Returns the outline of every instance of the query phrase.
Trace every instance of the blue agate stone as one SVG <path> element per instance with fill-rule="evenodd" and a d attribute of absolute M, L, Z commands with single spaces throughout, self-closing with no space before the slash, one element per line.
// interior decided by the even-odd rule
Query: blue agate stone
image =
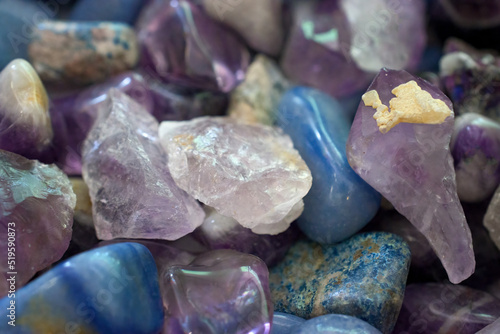
<path fill-rule="evenodd" d="M 305 207 L 302 215 L 298 220 L 298 225 L 305 234 L 313 240 L 323 244 L 328 244 L 338 242 L 350 237 L 361 229 L 373 218 L 380 206 L 380 195 L 357 175 L 350 166 L 346 157 L 346 144 L 350 128 L 350 124 L 341 107 L 338 103 L 327 95 L 311 88 L 301 87 L 296 87 L 285 93 L 280 103 L 277 123 L 292 139 L 295 147 L 299 152 L 311 171 L 313 179 L 312 188 L 304 199 Z"/>
<path fill-rule="evenodd" d="M 294 329 L 298 327 L 305 322 L 305 319 L 289 314 L 284 313 L 280 312 L 275 312 L 273 316 L 272 326 L 270 334 L 290 334 Z"/>
<path fill-rule="evenodd" d="M 334 334 L 345 333 L 368 334 L 381 334 L 381 332 L 369 324 L 364 321 L 354 317 L 344 315 L 332 314 L 321 316 L 307 321 L 298 327 L 287 333 L 296 334 Z"/>
<path fill-rule="evenodd" d="M 343 314 L 360 318 L 384 333 L 390 333 L 396 321 L 402 305 L 410 261 L 410 249 L 403 239 L 393 234 L 381 232 L 373 232 L 357 235 L 344 242 L 328 247 L 308 241 L 299 241 L 290 249 L 284 260 L 270 271 L 270 286 L 275 312 L 284 312 L 308 319 L 328 314 Z"/>
<path fill-rule="evenodd" d="M 60 264 L 16 292 L 14 298 L 5 297 L 0 302 L 0 315 L 3 321 L 0 321 L 0 333 L 11 333 L 14 328 L 18 334 L 39 333 L 125 333 L 144 334 L 157 333 L 161 330 L 164 319 L 163 307 L 158 282 L 158 275 L 154 259 L 146 247 L 136 243 L 120 243 L 96 249 L 79 254 Z M 12 313 L 9 309 L 13 301 L 15 301 L 15 318 L 9 317 Z M 15 327 L 7 323 L 14 320 Z"/>
<path fill-rule="evenodd" d="M 133 25 L 142 7 L 147 1 L 141 0 L 79 0 L 74 6 L 70 14 L 70 20 L 77 21 L 110 21 L 127 23 Z"/>

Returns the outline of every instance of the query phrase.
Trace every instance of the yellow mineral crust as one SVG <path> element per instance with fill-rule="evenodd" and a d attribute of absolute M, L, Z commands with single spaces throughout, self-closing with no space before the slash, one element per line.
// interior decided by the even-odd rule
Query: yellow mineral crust
<path fill-rule="evenodd" d="M 370 106 L 378 111 L 372 116 L 376 121 L 381 133 L 386 133 L 395 126 L 400 123 L 437 124 L 443 123 L 446 118 L 451 115 L 452 111 L 444 102 L 438 99 L 434 99 L 428 92 L 421 89 L 416 82 L 412 80 L 393 89 L 392 92 L 396 97 L 390 100 L 390 108 L 383 104 L 380 99 L 377 91 L 373 90 L 369 91 L 362 96 L 365 106 Z"/>

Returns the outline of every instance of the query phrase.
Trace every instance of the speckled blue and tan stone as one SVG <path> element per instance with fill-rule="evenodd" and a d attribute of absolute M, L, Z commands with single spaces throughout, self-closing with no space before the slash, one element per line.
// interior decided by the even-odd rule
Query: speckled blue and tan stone
<path fill-rule="evenodd" d="M 137 63 L 139 56 L 135 32 L 129 25 L 121 23 L 103 22 L 78 22 L 44 21 L 36 26 L 34 37 L 28 48 L 30 61 L 43 81 L 63 84 L 67 83 L 81 85 L 85 85 L 103 81 L 112 76 L 133 68 Z"/>
<path fill-rule="evenodd" d="M 384 333 L 391 333 L 401 308 L 410 262 L 410 251 L 408 245 L 399 237 L 389 233 L 374 232 L 357 235 L 339 244 L 324 247 L 310 241 L 300 241 L 292 247 L 283 261 L 270 272 L 270 285 L 275 307 L 275 311 L 289 313 L 306 319 L 332 313 L 350 315 L 364 320 Z"/>

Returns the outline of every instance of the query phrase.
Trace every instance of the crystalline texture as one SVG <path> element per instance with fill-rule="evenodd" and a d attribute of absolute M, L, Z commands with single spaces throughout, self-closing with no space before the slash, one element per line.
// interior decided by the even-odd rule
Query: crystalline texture
<path fill-rule="evenodd" d="M 367 182 L 391 202 L 398 211 L 410 220 L 428 239 L 444 266 L 451 282 L 458 283 L 470 276 L 474 272 L 475 262 L 470 231 L 456 192 L 455 174 L 449 144 L 453 129 L 454 116 L 450 100 L 438 89 L 421 79 L 415 77 L 406 72 L 383 69 L 372 83 L 359 106 L 347 143 L 347 154 L 350 166 Z M 404 121 L 390 128 L 378 127 L 376 118 L 390 105 L 391 113 L 405 114 Z M 435 119 L 435 115 L 447 114 L 449 115 L 440 123 Z M 414 93 L 407 92 L 400 97 L 401 89 L 411 89 Z M 421 91 L 406 85 L 412 81 Z"/>
<path fill-rule="evenodd" d="M 82 151 L 84 180 L 88 184 L 93 206 L 94 221 L 98 237 L 105 240 L 116 238 L 138 238 L 175 240 L 191 232 L 203 222 L 204 212 L 195 200 L 176 186 L 167 168 L 167 158 L 158 141 L 158 123 L 150 114 L 123 93 L 113 89 L 109 92 L 107 102 L 99 112 L 99 117 L 86 140 Z"/>
<path fill-rule="evenodd" d="M 236 219 L 240 224 L 256 233 L 265 234 L 277 234 L 287 229 L 290 223 L 299 216 L 303 208 L 302 199 L 310 189 L 312 181 L 311 174 L 307 166 L 293 146 L 292 142 L 288 136 L 283 134 L 281 130 L 262 125 L 252 125 L 240 124 L 230 118 L 220 117 L 204 117 L 185 122 L 163 122 L 160 126 L 160 139 L 169 156 L 169 169 L 178 186 L 205 204 L 214 207 L 220 214 Z"/>

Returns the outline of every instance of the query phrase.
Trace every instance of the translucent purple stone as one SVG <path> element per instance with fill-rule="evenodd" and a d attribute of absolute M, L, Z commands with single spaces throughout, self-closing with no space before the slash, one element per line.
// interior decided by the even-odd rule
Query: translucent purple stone
<path fill-rule="evenodd" d="M 71 184 L 66 175 L 53 165 L 42 164 L 35 160 L 29 160 L 19 155 L 6 151 L 0 150 L 0 254 L 4 260 L 0 262 L 0 296 L 6 295 L 9 290 L 7 279 L 11 276 L 7 272 L 16 272 L 16 287 L 19 288 L 24 285 L 40 270 L 45 268 L 61 258 L 68 247 L 71 238 L 73 221 L 73 212 L 76 200 Z M 13 243 L 9 245 L 9 237 L 12 237 Z M 7 260 L 13 257 L 13 261 Z"/>
<path fill-rule="evenodd" d="M 213 20 L 191 1 L 185 0 L 152 0 L 145 7 L 141 13 L 136 26 L 141 52 L 140 68 L 150 71 L 164 81 L 192 87 L 229 92 L 244 78 L 246 69 L 249 63 L 249 52 L 233 32 Z"/>
<path fill-rule="evenodd" d="M 446 269 L 451 282 L 458 283 L 469 277 L 474 272 L 475 262 L 471 234 L 456 192 L 455 173 L 449 146 L 454 124 L 451 101 L 438 89 L 422 79 L 417 78 L 406 72 L 383 69 L 374 80 L 368 90 L 377 92 L 383 105 L 388 106 L 390 99 L 394 100 L 393 89 L 411 81 L 420 89 L 407 95 L 406 105 L 400 106 L 403 110 L 395 110 L 403 117 L 415 117 L 412 123 L 401 122 L 382 134 L 383 128 L 378 128 L 377 123 L 380 119 L 374 120 L 375 109 L 361 101 L 352 126 L 347 145 L 347 155 L 350 165 L 362 178 L 391 202 L 398 211 L 402 214 L 421 232 L 425 235 Z M 422 124 L 417 118 L 427 119 L 437 105 L 448 111 L 448 115 L 440 124 Z M 395 115 L 393 110 L 388 114 L 389 118 Z M 422 99 L 417 101 L 417 91 Z M 398 97 L 400 102 L 406 99 Z"/>
<path fill-rule="evenodd" d="M 89 188 L 96 231 L 99 238 L 105 240 L 116 238 L 138 238 L 175 240 L 191 232 L 203 222 L 204 213 L 196 200 L 177 187 L 167 168 L 167 156 L 160 146 L 158 138 L 158 122 L 143 108 L 123 93 L 113 89 L 108 94 L 108 98 L 99 111 L 99 117 L 87 138 L 82 149 L 83 165 L 83 177 Z"/>

